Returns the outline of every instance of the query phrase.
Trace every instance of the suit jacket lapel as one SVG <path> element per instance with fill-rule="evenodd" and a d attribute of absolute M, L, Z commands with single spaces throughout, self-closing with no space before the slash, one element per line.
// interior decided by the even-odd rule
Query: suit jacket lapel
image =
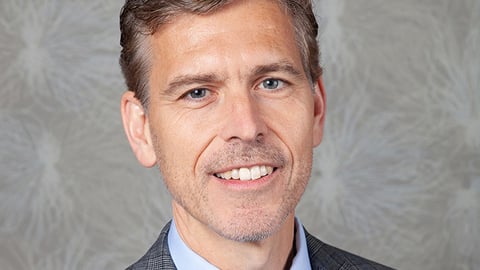
<path fill-rule="evenodd" d="M 169 252 L 168 241 L 168 233 L 170 228 L 171 222 L 170 220 L 162 230 L 157 240 L 153 245 L 141 259 L 127 269 L 128 270 L 177 270 Z"/>

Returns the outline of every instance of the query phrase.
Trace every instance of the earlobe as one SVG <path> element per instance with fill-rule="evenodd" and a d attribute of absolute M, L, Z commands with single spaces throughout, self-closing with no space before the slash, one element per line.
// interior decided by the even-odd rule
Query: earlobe
<path fill-rule="evenodd" d="M 318 146 L 321 142 L 323 137 L 323 133 L 325 116 L 325 111 L 326 107 L 325 102 L 326 98 L 324 86 L 322 77 L 320 77 L 317 82 L 315 86 L 314 101 L 314 112 L 313 135 L 313 147 Z"/>
<path fill-rule="evenodd" d="M 141 102 L 135 97 L 133 91 L 127 91 L 122 95 L 121 104 L 121 112 L 124 129 L 131 147 L 139 162 L 146 167 L 151 167 L 155 165 L 156 161 L 156 156 L 152 142 L 148 120 Z"/>

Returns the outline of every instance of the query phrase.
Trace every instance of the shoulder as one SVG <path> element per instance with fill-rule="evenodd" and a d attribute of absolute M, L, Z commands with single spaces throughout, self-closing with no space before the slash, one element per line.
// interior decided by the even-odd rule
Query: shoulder
<path fill-rule="evenodd" d="M 369 260 L 348 252 L 324 243 L 307 232 L 305 231 L 310 261 L 313 270 L 327 269 L 356 270 L 382 270 L 393 269 Z"/>
<path fill-rule="evenodd" d="M 143 257 L 126 269 L 127 270 L 176 270 L 176 268 L 171 257 L 168 246 L 168 234 L 170 227 L 171 222 L 168 222 L 162 230 L 157 240 L 156 241 Z"/>

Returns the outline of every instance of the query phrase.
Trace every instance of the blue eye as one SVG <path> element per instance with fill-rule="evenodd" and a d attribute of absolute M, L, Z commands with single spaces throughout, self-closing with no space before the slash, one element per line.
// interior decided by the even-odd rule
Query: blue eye
<path fill-rule="evenodd" d="M 281 88 L 284 86 L 284 82 L 282 80 L 270 78 L 261 82 L 261 88 L 270 90 L 274 90 L 280 88 Z"/>
<path fill-rule="evenodd" d="M 188 97 L 192 99 L 199 99 L 203 98 L 208 95 L 208 90 L 203 88 L 198 88 L 200 89 L 195 89 L 191 91 L 188 93 Z"/>

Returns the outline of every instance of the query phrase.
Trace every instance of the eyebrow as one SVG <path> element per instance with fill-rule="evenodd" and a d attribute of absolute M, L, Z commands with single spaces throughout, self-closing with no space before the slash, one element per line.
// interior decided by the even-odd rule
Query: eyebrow
<path fill-rule="evenodd" d="M 180 75 L 175 77 L 168 85 L 165 91 L 164 90 L 165 95 L 173 95 L 178 88 L 183 87 L 187 85 L 202 84 L 207 84 L 221 81 L 220 77 L 213 73 L 206 73 L 204 74 Z M 253 70 L 248 76 L 255 78 L 260 76 L 266 74 L 274 72 L 284 72 L 289 74 L 297 78 L 301 79 L 304 77 L 302 72 L 293 66 L 290 62 L 286 61 L 280 61 L 275 63 L 260 65 L 255 66 Z"/>
<path fill-rule="evenodd" d="M 290 62 L 286 61 L 280 61 L 280 62 L 269 64 L 256 66 L 253 72 L 253 76 L 256 77 L 265 74 L 273 72 L 284 72 L 289 74 L 295 77 L 302 78 L 303 76 L 302 72 L 293 66 Z"/>
<path fill-rule="evenodd" d="M 214 74 L 212 73 L 206 73 L 208 74 L 186 75 L 181 75 L 174 77 L 174 78 L 168 85 L 165 91 L 163 92 L 167 95 L 170 95 L 174 93 L 177 89 L 186 85 L 201 84 L 210 83 L 215 82 L 220 80 L 220 78 Z"/>

